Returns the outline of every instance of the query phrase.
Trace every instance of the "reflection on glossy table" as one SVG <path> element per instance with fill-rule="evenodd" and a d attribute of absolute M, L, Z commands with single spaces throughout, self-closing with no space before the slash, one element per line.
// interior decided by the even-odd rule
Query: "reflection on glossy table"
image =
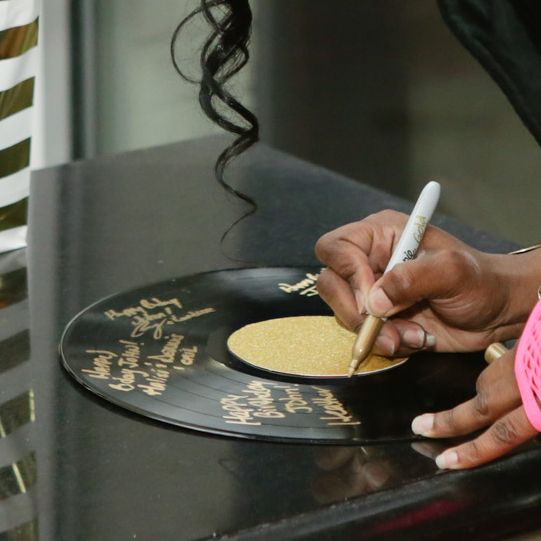
<path fill-rule="evenodd" d="M 260 145 L 231 168 L 231 183 L 259 201 L 258 213 L 236 226 L 220 248 L 221 235 L 246 207 L 225 195 L 212 176 L 212 162 L 225 140 L 209 138 L 41 171 L 34 175 L 31 197 L 29 249 L 0 256 L 0 528 L 0 540 L 166 540 L 219 538 L 236 539 L 457 539 L 460 535 L 480 539 L 504 539 L 541 528 L 541 455 L 536 442 L 513 456 L 473 471 L 439 473 L 432 459 L 443 447 L 442 443 L 423 440 L 358 447 L 279 444 L 208 436 L 150 421 L 104 402 L 79 386 L 62 370 L 58 361 L 58 339 L 66 323 L 81 309 L 106 295 L 172 277 L 221 268 L 316 264 L 312 246 L 321 233 L 384 208 L 411 209 L 408 203 Z M 512 246 L 440 216 L 434 222 L 486 251 L 506 251 Z M 475 372 L 483 367 L 481 356 L 472 356 L 472 391 Z"/>

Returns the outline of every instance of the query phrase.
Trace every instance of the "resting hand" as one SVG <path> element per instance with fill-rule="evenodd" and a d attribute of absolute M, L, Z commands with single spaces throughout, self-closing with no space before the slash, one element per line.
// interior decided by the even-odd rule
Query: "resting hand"
<path fill-rule="evenodd" d="M 353 331 L 360 325 L 366 312 L 379 316 L 392 317 L 384 326 L 375 345 L 375 352 L 388 355 L 402 355 L 428 347 L 441 351 L 471 351 L 483 349 L 493 342 L 517 337 L 536 299 L 537 282 L 520 269 L 532 268 L 527 262 L 529 254 L 514 256 L 483 253 L 469 246 L 447 233 L 433 226 L 428 227 L 415 260 L 398 264 L 389 273 L 383 273 L 407 220 L 407 215 L 394 211 L 383 211 L 358 222 L 343 226 L 321 237 L 316 245 L 316 255 L 327 267 L 318 279 L 318 290 L 322 298 L 330 305 L 338 319 Z"/>
<path fill-rule="evenodd" d="M 515 350 L 511 350 L 488 366 L 480 375 L 477 381 L 477 393 L 474 398 L 450 410 L 432 414 L 423 414 L 413 420 L 412 429 L 414 433 L 432 438 L 444 438 L 460 436 L 488 427 L 481 435 L 471 441 L 445 451 L 435 458 L 437 465 L 443 469 L 462 469 L 475 467 L 497 458 L 536 436 L 538 432 L 530 423 L 524 410 L 514 373 L 514 362 Z"/>

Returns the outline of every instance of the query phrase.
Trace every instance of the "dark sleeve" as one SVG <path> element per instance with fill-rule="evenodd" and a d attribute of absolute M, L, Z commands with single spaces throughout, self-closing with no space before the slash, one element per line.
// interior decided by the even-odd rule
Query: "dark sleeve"
<path fill-rule="evenodd" d="M 447 25 L 461 42 L 489 73 L 501 88 L 525 124 L 541 145 L 541 0 L 438 0 L 440 10 Z"/>

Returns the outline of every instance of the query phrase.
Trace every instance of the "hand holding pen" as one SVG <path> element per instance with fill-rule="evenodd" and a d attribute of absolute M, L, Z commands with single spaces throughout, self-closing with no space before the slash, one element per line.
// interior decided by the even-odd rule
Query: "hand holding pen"
<path fill-rule="evenodd" d="M 408 219 L 404 214 L 389 210 L 372 215 L 360 221 L 343 226 L 323 236 L 316 245 L 316 254 L 327 267 L 318 280 L 318 289 L 321 296 L 331 307 L 339 320 L 351 330 L 357 330 L 366 317 L 365 313 L 387 318 L 374 345 L 374 353 L 400 356 L 431 347 L 438 351 L 473 351 L 485 349 L 490 343 L 507 339 L 520 332 L 520 320 L 524 321 L 536 298 L 523 283 L 509 278 L 516 274 L 516 257 L 527 258 L 536 255 L 509 256 L 480 252 L 447 233 L 433 226 L 427 228 L 416 259 L 397 265 L 388 272 L 384 272 Z"/>
<path fill-rule="evenodd" d="M 317 242 L 316 253 L 328 267 L 321 275 L 317 285 L 320 295 L 332 308 L 337 318 L 351 330 L 357 329 L 365 319 L 365 309 L 373 315 L 387 318 L 375 343 L 374 352 L 385 355 L 406 355 L 429 347 L 442 352 L 477 351 L 486 349 L 491 343 L 520 337 L 525 322 L 537 299 L 537 291 L 541 282 L 541 249 L 518 255 L 492 254 L 479 251 L 433 226 L 427 228 L 416 259 L 398 264 L 388 272 L 384 272 L 408 219 L 406 215 L 393 211 L 384 211 L 326 234 Z M 446 450 L 435 459 L 439 467 L 456 469 L 474 467 L 505 454 L 537 433 L 526 421 L 521 408 L 515 409 L 520 402 L 514 375 L 514 352 L 509 352 L 483 370 L 477 382 L 478 396 L 444 412 L 429 412 L 412 419 L 412 432 L 430 438 L 446 438 L 464 435 L 487 428 L 476 440 Z"/>

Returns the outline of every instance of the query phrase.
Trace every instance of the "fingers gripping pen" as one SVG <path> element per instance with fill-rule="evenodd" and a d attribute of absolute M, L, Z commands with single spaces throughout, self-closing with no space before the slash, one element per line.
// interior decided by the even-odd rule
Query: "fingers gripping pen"
<path fill-rule="evenodd" d="M 441 188 L 439 182 L 431 181 L 422 190 L 384 272 L 386 273 L 393 269 L 395 265 L 415 258 L 419 246 L 439 200 Z M 352 357 L 348 373 L 349 377 L 368 359 L 381 328 L 386 319 L 368 315 L 361 326 L 353 348 Z"/>

